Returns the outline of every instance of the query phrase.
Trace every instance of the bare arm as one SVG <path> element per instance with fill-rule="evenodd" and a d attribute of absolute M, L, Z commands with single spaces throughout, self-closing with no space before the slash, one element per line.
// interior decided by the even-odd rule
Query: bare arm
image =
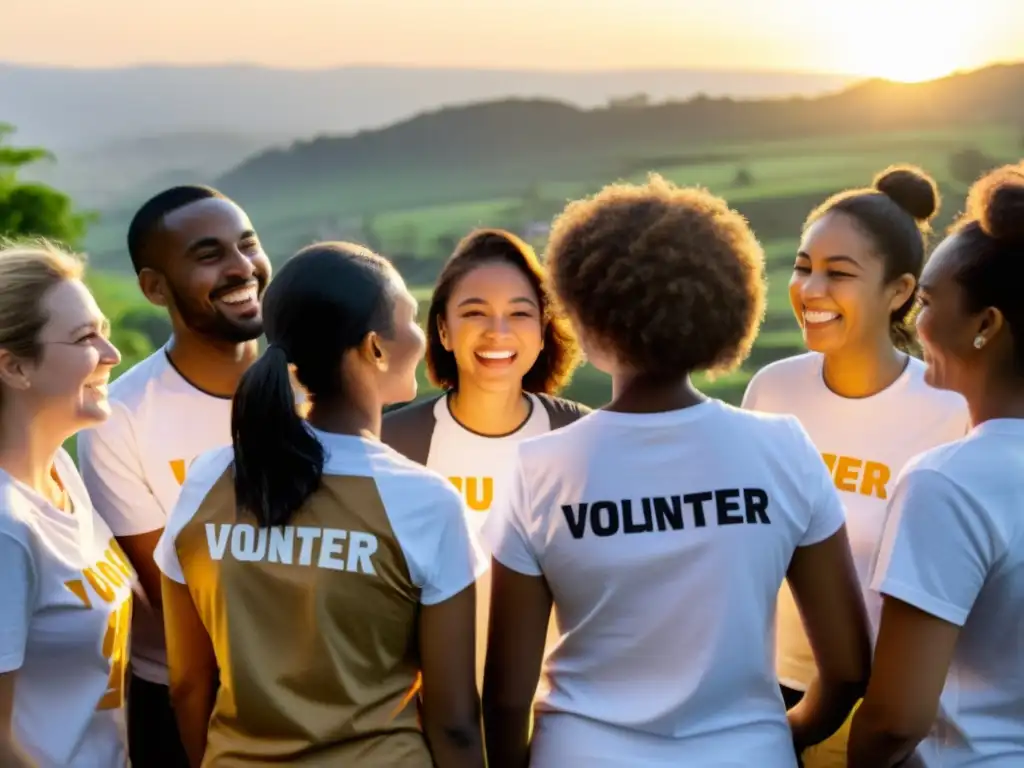
<path fill-rule="evenodd" d="M 213 709 L 219 677 L 217 664 L 211 640 L 197 612 L 187 587 L 163 576 L 162 585 L 165 629 L 170 680 L 170 694 L 183 745 L 192 768 L 199 768 L 206 750 L 209 722 Z"/>
<path fill-rule="evenodd" d="M 3 665 L 0 669 L 0 766 L 15 768 L 34 768 L 35 764 L 19 746 L 13 728 L 14 702 L 18 671 L 23 666 L 25 650 L 31 642 L 30 629 L 35 603 L 36 571 L 30 551 L 24 542 L 4 532 L 0 532 L 0 584 L 4 585 L 0 593 L 0 661 Z"/>
<path fill-rule="evenodd" d="M 147 600 L 154 610 L 159 611 L 162 606 L 162 598 L 161 575 L 153 557 L 154 550 L 164 529 L 157 530 L 137 535 L 117 537 L 117 541 L 135 570 Z"/>
<path fill-rule="evenodd" d="M 844 525 L 835 534 L 817 544 L 796 548 L 787 578 L 802 618 L 819 672 L 801 701 L 788 715 L 798 753 L 832 735 L 843 723 L 865 690 L 870 671 L 871 647 L 867 614 Z"/>
<path fill-rule="evenodd" d="M 160 573 L 153 560 L 153 553 L 166 521 L 166 513 L 153 492 L 146 477 L 127 413 L 121 406 L 115 404 L 110 419 L 99 427 L 80 433 L 78 437 L 79 464 L 82 476 L 94 507 L 110 528 L 137 574 L 147 602 L 156 610 L 160 609 L 162 598 Z"/>
<path fill-rule="evenodd" d="M 480 700 L 476 685 L 475 656 L 476 592 L 474 583 L 453 596 L 437 604 L 422 606 L 419 621 L 420 647 L 422 667 L 422 718 L 425 735 L 437 768 L 485 768 L 480 717 Z"/>
<path fill-rule="evenodd" d="M 485 670 L 483 704 L 488 758 L 491 768 L 525 768 L 529 765 L 531 708 L 539 678 L 552 603 L 552 597 L 545 578 L 521 574 L 504 566 L 496 560 L 492 560 L 492 593 L 488 644 Z"/>
<path fill-rule="evenodd" d="M 36 768 L 36 764 L 17 745 L 12 726 L 14 694 L 17 672 L 0 673 L 0 764 L 6 768 Z"/>
<path fill-rule="evenodd" d="M 874 670 L 863 702 L 853 720 L 848 747 L 848 768 L 887 768 L 904 764 L 928 733 L 935 719 L 959 633 L 959 627 L 922 611 L 896 598 L 885 596 L 879 634 L 874 657 Z"/>

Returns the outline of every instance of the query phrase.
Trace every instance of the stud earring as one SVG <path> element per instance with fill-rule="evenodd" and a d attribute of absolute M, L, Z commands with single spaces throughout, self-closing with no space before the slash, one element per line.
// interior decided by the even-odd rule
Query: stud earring
<path fill-rule="evenodd" d="M 975 348 L 980 350 L 985 344 L 986 342 L 985 338 L 980 334 L 975 337 L 973 341 L 973 345 Z"/>

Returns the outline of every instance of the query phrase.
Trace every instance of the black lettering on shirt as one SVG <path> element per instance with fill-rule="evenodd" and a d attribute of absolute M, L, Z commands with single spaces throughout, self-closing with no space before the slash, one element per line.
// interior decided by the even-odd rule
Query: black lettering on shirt
<path fill-rule="evenodd" d="M 684 530 L 688 527 L 697 528 L 710 527 L 719 527 L 739 525 L 766 525 L 771 523 L 768 513 L 770 501 L 767 491 L 757 488 L 731 488 L 687 493 L 683 495 L 644 497 L 637 499 L 624 499 L 619 502 L 604 500 L 562 505 L 561 509 L 572 538 L 583 539 L 589 529 L 594 536 L 605 538 L 622 534 L 626 535 Z M 713 505 L 714 513 L 710 516 L 706 505 Z"/>

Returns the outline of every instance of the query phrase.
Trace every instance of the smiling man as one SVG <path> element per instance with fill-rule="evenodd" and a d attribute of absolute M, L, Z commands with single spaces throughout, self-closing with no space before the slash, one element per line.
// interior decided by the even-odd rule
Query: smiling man
<path fill-rule="evenodd" d="M 135 215 L 128 230 L 128 248 L 142 292 L 151 303 L 167 309 L 173 332 L 166 345 L 119 377 L 110 387 L 111 418 L 100 427 L 79 436 L 80 468 L 96 510 L 104 518 L 137 571 L 150 607 L 137 600 L 133 625 L 128 716 L 130 756 L 134 766 L 187 766 L 169 699 L 166 653 L 160 609 L 160 579 L 152 553 L 194 457 L 230 441 L 231 398 L 243 373 L 259 354 L 257 340 L 263 333 L 260 298 L 271 274 L 271 265 L 244 210 L 215 190 L 197 185 L 167 189 L 146 202 Z"/>

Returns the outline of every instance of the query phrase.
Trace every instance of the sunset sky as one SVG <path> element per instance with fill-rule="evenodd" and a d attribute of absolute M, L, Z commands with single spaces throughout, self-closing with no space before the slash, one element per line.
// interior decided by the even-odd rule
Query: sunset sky
<path fill-rule="evenodd" d="M 256 63 L 289 68 L 317 68 L 355 64 L 555 69 L 690 68 L 804 70 L 876 75 L 908 80 L 923 79 L 996 61 L 1024 60 L 1024 0 L 629 0 L 16 0 L 4 3 L 4 32 L 0 38 L 0 61 L 93 67 L 149 63 Z"/>

